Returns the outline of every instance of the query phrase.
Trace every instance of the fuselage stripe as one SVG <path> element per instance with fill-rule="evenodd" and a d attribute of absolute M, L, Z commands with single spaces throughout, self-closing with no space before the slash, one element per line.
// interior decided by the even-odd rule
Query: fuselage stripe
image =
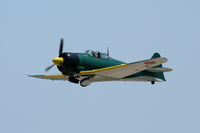
<path fill-rule="evenodd" d="M 118 65 L 104 68 L 94 70 L 88 71 L 81 71 L 80 74 L 90 74 L 102 71 L 113 69 L 127 66 L 127 64 L 120 64 L 122 65 Z"/>

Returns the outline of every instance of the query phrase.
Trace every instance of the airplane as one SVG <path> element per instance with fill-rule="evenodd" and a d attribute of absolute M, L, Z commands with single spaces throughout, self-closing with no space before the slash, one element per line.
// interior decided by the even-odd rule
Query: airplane
<path fill-rule="evenodd" d="M 54 64 L 50 66 L 45 69 L 46 72 L 56 65 L 58 69 L 62 74 L 54 75 L 27 75 L 30 77 L 45 79 L 54 80 L 66 80 L 72 83 L 80 84 L 83 88 L 87 86 L 94 82 L 115 81 L 139 81 L 150 82 L 151 84 L 155 84 L 155 82 L 161 82 L 166 81 L 164 76 L 164 72 L 172 71 L 172 69 L 163 67 L 162 64 L 168 61 L 166 57 L 161 57 L 159 53 L 154 53 L 150 59 L 139 61 L 131 63 L 127 63 L 123 61 L 120 61 L 109 56 L 109 49 L 107 49 L 107 53 L 103 53 L 98 51 L 88 50 L 83 53 L 79 53 L 63 52 L 63 45 L 65 39 L 61 38 L 59 52 L 59 56 L 52 60 Z"/>

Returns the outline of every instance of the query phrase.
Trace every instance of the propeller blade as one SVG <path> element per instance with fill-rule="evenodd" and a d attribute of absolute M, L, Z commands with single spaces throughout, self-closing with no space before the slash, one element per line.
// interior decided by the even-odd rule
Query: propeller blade
<path fill-rule="evenodd" d="M 45 72 L 49 71 L 51 68 L 55 66 L 55 64 L 54 64 L 50 66 L 45 69 Z"/>
<path fill-rule="evenodd" d="M 59 51 L 59 58 L 62 54 L 63 48 L 64 39 L 62 37 L 61 39 Z"/>

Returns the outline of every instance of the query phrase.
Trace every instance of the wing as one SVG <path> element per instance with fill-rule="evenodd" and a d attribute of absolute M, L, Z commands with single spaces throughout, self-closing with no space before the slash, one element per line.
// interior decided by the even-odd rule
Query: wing
<path fill-rule="evenodd" d="M 77 77 L 75 78 L 78 79 L 79 81 L 83 80 L 81 79 L 90 78 L 91 83 L 92 82 L 96 82 L 109 81 L 115 80 L 115 78 L 107 77 L 100 76 L 96 75 L 86 74 L 88 75 L 80 75 Z M 50 80 L 69 80 L 69 76 L 65 75 L 27 75 L 27 76 L 35 78 L 45 79 Z"/>
<path fill-rule="evenodd" d="M 70 78 L 66 75 L 27 75 L 30 77 L 38 78 L 43 79 L 56 80 L 67 80 Z"/>
<path fill-rule="evenodd" d="M 79 73 L 82 74 L 92 74 L 100 76 L 114 78 L 119 78 L 117 79 L 129 76 L 134 74 L 151 68 L 157 66 L 166 62 L 167 62 L 167 58 L 154 58 L 156 59 L 152 59 L 138 62 L 127 64 L 123 64 L 115 66 L 105 68 L 89 71 L 83 71 Z"/>

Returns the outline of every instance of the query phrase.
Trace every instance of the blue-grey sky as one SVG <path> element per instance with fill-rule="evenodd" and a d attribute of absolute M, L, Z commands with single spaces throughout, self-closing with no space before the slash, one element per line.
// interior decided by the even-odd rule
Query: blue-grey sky
<path fill-rule="evenodd" d="M 8 0 L 0 2 L 0 22 L 1 70 L 0 105 L 0 133 L 53 133 L 57 132 L 62 133 L 159 133 L 186 133 L 190 132 L 195 133 L 200 133 L 200 99 L 199 74 L 200 62 L 199 64 L 200 34 L 200 1 L 196 0 L 95 0 L 34 0 L 30 1 L 26 0 Z M 84 89 L 78 85 L 63 81 L 52 81 L 29 78 L 24 74 L 44 74 L 44 69 L 52 63 L 51 60 L 58 55 L 59 42 L 62 36 L 65 40 L 64 51 L 83 52 L 87 49 L 92 49 L 106 51 L 106 47 L 110 46 L 110 55 L 114 58 L 128 62 L 132 62 L 150 58 L 154 52 L 158 52 L 170 60 L 164 66 L 173 68 L 175 70 L 165 74 L 167 82 L 162 83 L 158 83 L 153 86 L 149 83 L 127 82 L 117 82 L 95 83 Z M 55 74 L 60 72 L 55 68 L 45 74 Z"/>

